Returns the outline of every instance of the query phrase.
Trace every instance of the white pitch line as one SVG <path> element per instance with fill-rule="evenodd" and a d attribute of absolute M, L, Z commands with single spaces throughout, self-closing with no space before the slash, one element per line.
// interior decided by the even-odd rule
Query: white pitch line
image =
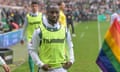
<path fill-rule="evenodd" d="M 98 20 L 98 26 L 97 24 L 98 28 L 98 39 L 99 51 L 101 48 L 101 35 L 100 26 L 100 22 Z"/>
<path fill-rule="evenodd" d="M 86 26 L 85 28 L 87 31 L 88 27 L 88 26 Z"/>
<path fill-rule="evenodd" d="M 82 32 L 80 36 L 80 38 L 83 38 L 85 34 L 85 32 Z"/>
<path fill-rule="evenodd" d="M 80 38 L 83 38 L 85 36 L 85 32 L 82 32 L 80 36 Z M 86 26 L 85 29 L 86 31 L 88 28 L 88 26 Z"/>

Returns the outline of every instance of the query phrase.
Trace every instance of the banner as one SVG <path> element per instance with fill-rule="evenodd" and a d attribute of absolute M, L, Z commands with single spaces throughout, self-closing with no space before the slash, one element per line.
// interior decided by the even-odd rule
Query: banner
<path fill-rule="evenodd" d="M 0 48 L 7 48 L 18 43 L 18 41 L 19 43 L 22 38 L 22 36 L 21 36 L 23 32 L 23 29 L 18 29 L 20 30 L 17 30 L 5 33 L 1 34 L 0 35 Z"/>

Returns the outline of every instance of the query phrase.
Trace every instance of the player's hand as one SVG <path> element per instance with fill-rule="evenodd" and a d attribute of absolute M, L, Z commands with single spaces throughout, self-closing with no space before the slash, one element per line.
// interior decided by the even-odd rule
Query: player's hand
<path fill-rule="evenodd" d="M 42 66 L 42 69 L 45 71 L 51 70 L 51 66 L 50 66 L 47 64 L 46 64 Z"/>
<path fill-rule="evenodd" d="M 10 72 L 10 69 L 8 65 L 4 64 L 3 67 L 5 72 Z"/>
<path fill-rule="evenodd" d="M 68 69 L 72 66 L 72 62 L 65 62 L 67 63 L 63 63 L 63 68 Z"/>
<path fill-rule="evenodd" d="M 22 40 L 20 42 L 22 46 L 24 44 L 24 40 Z"/>

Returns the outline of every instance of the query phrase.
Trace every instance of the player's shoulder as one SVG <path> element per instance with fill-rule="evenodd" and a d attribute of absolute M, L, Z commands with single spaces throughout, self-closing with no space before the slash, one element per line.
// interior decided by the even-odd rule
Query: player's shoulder
<path fill-rule="evenodd" d="M 37 34 L 41 33 L 41 29 L 39 28 L 38 28 L 34 30 L 34 33 Z"/>

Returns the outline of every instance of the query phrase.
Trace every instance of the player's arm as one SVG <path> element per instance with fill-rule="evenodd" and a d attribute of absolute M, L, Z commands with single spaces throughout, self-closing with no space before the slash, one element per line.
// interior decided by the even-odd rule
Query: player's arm
<path fill-rule="evenodd" d="M 42 61 L 40 59 L 38 55 L 38 50 L 40 42 L 40 36 L 39 38 L 40 29 L 38 29 L 34 31 L 32 38 L 32 40 L 29 44 L 28 50 L 30 55 L 31 55 L 32 58 L 35 64 L 39 66 L 37 67 L 42 67 L 44 65 Z"/>
<path fill-rule="evenodd" d="M 69 49 L 68 48 L 69 52 L 68 50 L 69 54 L 70 60 L 63 65 L 64 68 L 67 69 L 71 67 L 71 66 L 74 62 L 74 56 L 73 45 L 70 33 L 69 29 L 66 33 L 68 33 L 66 35 L 68 47 Z"/>
<path fill-rule="evenodd" d="M 5 72 L 10 72 L 10 68 L 9 67 L 1 57 L 0 55 L 0 66 L 1 64 Z"/>
<path fill-rule="evenodd" d="M 23 32 L 21 36 L 22 36 L 21 43 L 22 44 L 24 44 L 25 35 L 26 29 L 28 24 L 27 17 L 24 18 L 24 23 L 22 29 L 23 27 Z"/>
<path fill-rule="evenodd" d="M 67 30 L 67 36 L 66 34 L 67 39 L 67 43 L 68 45 L 70 58 L 70 62 L 74 63 L 74 53 L 73 48 L 73 44 L 70 32 L 71 31 Z"/>

